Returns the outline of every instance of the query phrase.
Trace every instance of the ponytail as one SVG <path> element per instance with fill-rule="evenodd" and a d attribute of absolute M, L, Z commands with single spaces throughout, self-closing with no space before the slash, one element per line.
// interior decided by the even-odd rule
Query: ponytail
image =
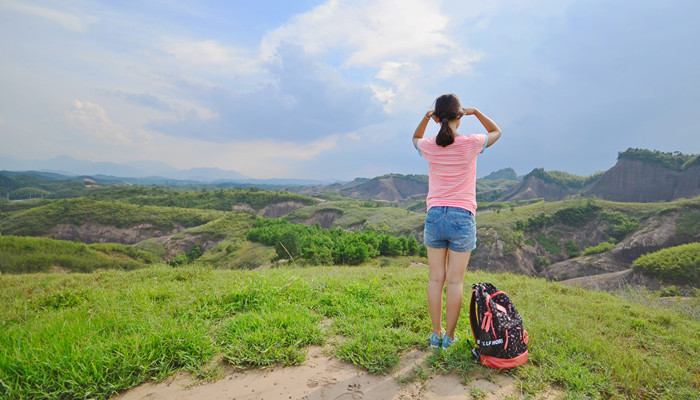
<path fill-rule="evenodd" d="M 449 125 L 449 120 L 446 116 L 441 119 L 441 127 L 439 132 L 436 138 L 436 144 L 443 147 L 450 145 L 454 142 L 455 136 L 454 132 Z"/>
<path fill-rule="evenodd" d="M 440 146 L 445 147 L 450 145 L 454 142 L 456 134 L 452 127 L 450 127 L 449 122 L 453 120 L 461 117 L 464 113 L 459 100 L 455 94 L 444 94 L 436 99 L 435 104 L 434 115 L 438 117 L 441 123 L 441 127 L 436 139 L 435 143 Z"/>

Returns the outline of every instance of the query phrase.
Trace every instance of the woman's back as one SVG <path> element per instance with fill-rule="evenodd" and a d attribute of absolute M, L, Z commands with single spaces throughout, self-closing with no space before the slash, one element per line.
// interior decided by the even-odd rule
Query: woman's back
<path fill-rule="evenodd" d="M 427 199 L 427 208 L 435 206 L 447 206 L 463 208 L 475 213 L 476 209 L 476 156 L 483 151 L 487 142 L 487 136 L 482 134 L 475 135 L 457 135 L 453 143 L 445 147 L 437 145 L 434 138 L 421 139 L 418 143 L 418 149 L 420 153 L 429 163 L 429 191 Z"/>

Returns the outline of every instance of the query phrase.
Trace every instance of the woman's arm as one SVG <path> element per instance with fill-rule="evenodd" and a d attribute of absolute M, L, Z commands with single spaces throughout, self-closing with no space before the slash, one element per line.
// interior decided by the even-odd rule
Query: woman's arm
<path fill-rule="evenodd" d="M 498 126 L 489 118 L 483 114 L 478 110 L 474 108 L 463 108 L 465 115 L 473 115 L 477 117 L 477 118 L 488 132 L 487 135 L 488 139 L 486 147 L 488 147 L 495 143 L 501 136 L 502 133 Z"/>
<path fill-rule="evenodd" d="M 413 141 L 414 147 L 418 148 L 417 147 L 418 140 L 422 139 L 429 121 L 433 115 L 433 110 L 427 111 L 424 117 L 420 122 L 414 132 Z"/>

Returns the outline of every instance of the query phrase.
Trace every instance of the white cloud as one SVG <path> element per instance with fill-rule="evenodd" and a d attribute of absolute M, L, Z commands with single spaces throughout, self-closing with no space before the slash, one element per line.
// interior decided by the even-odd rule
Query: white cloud
<path fill-rule="evenodd" d="M 446 76 L 450 76 L 458 74 L 472 70 L 472 65 L 482 59 L 483 55 L 482 53 L 478 53 L 471 55 L 462 55 L 452 58 L 448 64 L 446 64 L 443 71 Z"/>
<path fill-rule="evenodd" d="M 262 39 L 261 52 L 263 59 L 273 59 L 279 56 L 279 50 L 286 42 L 301 47 L 304 52 L 325 60 L 334 68 L 360 79 L 374 92 L 374 98 L 382 102 L 385 112 L 389 114 L 396 112 L 420 101 L 425 91 L 432 92 L 435 80 L 469 72 L 473 64 L 481 60 L 482 54 L 467 48 L 463 31 L 466 13 L 474 19 L 467 22 L 476 25 L 482 11 L 454 12 L 465 10 L 469 5 L 420 0 L 330 0 L 307 12 L 294 17 L 286 24 L 270 32 Z"/>
<path fill-rule="evenodd" d="M 99 105 L 85 101 L 74 100 L 72 107 L 64 113 L 66 121 L 76 129 L 71 130 L 71 134 L 64 136 L 58 146 L 62 154 L 70 155 L 76 158 L 95 161 L 108 160 L 118 162 L 145 160 L 161 161 L 183 169 L 198 167 L 215 167 L 237 171 L 255 178 L 292 177 L 296 173 L 301 173 L 301 165 L 307 162 L 311 162 L 320 155 L 336 147 L 341 137 L 337 134 L 326 136 L 318 140 L 305 143 L 267 139 L 216 143 L 196 138 L 173 137 L 154 131 L 129 128 L 111 119 L 105 109 Z"/>
<path fill-rule="evenodd" d="M 251 51 L 244 49 L 226 45 L 215 40 L 194 40 L 183 38 L 165 38 L 160 45 L 162 51 L 173 56 L 178 63 L 184 63 L 192 66 L 201 67 L 208 67 L 225 68 L 227 72 L 251 74 L 255 73 L 260 67 L 260 62 L 257 54 Z"/>
<path fill-rule="evenodd" d="M 434 1 L 414 0 L 331 0 L 306 13 L 296 16 L 287 24 L 271 32 L 263 39 L 262 52 L 265 57 L 273 57 L 277 46 L 282 42 L 289 42 L 301 45 L 310 54 L 336 51 L 340 48 L 350 52 L 345 62 L 346 66 L 378 66 L 385 61 L 416 56 L 421 57 L 442 54 L 457 47 L 445 31 L 450 16 L 440 12 Z"/>
<path fill-rule="evenodd" d="M 335 135 L 305 144 L 288 141 L 261 140 L 214 143 L 202 140 L 185 138 L 175 138 L 163 135 L 157 132 L 150 132 L 154 139 L 150 144 L 125 146 L 109 154 L 105 154 L 106 146 L 99 146 L 96 151 L 80 151 L 79 146 L 75 149 L 76 157 L 80 154 L 92 154 L 96 157 L 122 162 L 141 160 L 150 160 L 161 161 L 182 169 L 201 167 L 216 167 L 227 170 L 234 170 L 254 178 L 295 177 L 304 172 L 305 163 L 313 162 L 320 155 L 336 147 L 340 137 Z"/>
<path fill-rule="evenodd" d="M 80 16 L 46 7 L 38 6 L 10 0 L 0 1 L 0 7 L 53 22 L 70 31 L 79 32 L 84 33 L 89 24 L 96 22 L 95 17 L 84 16 Z"/>
<path fill-rule="evenodd" d="M 101 143 L 107 145 L 133 145 L 139 143 L 148 143 L 152 138 L 150 134 L 140 129 L 130 129 L 110 119 L 105 109 L 99 105 L 89 102 L 82 102 L 78 100 L 74 100 L 70 109 L 65 112 L 65 117 L 68 122 L 81 131 L 86 134 L 85 139 L 89 141 Z"/>

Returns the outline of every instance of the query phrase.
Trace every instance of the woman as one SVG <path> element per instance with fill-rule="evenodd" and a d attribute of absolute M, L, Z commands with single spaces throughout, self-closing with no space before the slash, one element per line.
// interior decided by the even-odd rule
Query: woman
<path fill-rule="evenodd" d="M 471 252 L 476 246 L 476 228 L 474 215 L 477 207 L 476 198 L 476 156 L 501 138 L 501 131 L 495 123 L 475 108 L 464 108 L 455 94 L 445 94 L 435 100 L 435 109 L 427 112 L 415 131 L 413 138 L 414 145 L 429 164 L 429 192 L 427 198 L 427 214 L 423 241 L 427 247 L 429 266 L 429 280 L 427 292 L 429 313 L 432 325 L 432 332 L 429 345 L 434 348 L 441 346 L 446 349 L 456 342 L 455 331 L 462 305 L 464 276 Z M 460 135 L 456 132 L 464 115 L 474 115 L 486 129 L 487 134 Z M 442 126 L 436 137 L 422 138 L 430 118 Z M 446 329 L 442 331 L 442 294 L 447 283 L 446 308 Z"/>

